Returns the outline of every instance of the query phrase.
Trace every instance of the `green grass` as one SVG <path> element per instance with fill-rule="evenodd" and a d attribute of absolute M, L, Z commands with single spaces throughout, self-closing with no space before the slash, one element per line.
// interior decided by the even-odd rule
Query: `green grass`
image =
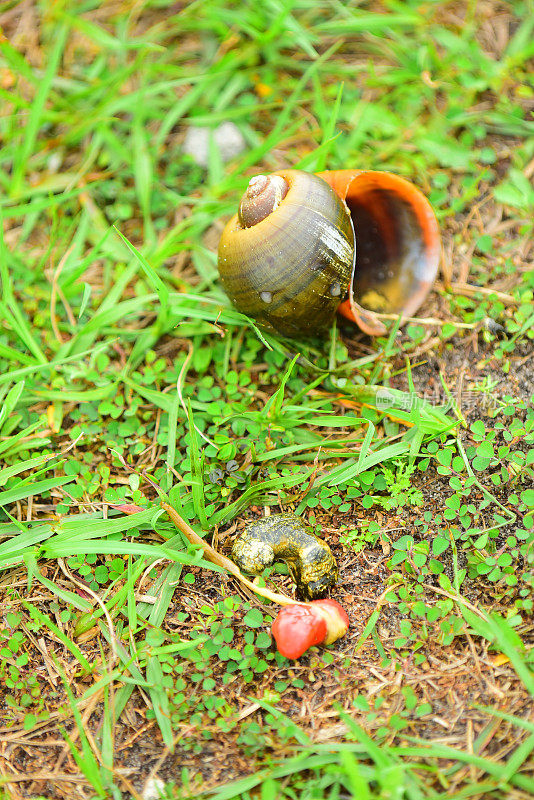
<path fill-rule="evenodd" d="M 22 771 L 16 752 L 0 768 L 0 788 L 15 799 L 22 787 L 47 794 L 43 776 L 56 767 L 57 796 L 72 797 L 71 773 L 86 798 L 136 798 L 158 752 L 169 798 L 476 798 L 529 797 L 534 739 L 528 712 L 534 691 L 532 651 L 534 483 L 532 191 L 534 10 L 530 0 L 503 4 L 394 2 L 347 3 L 276 0 L 263 4 L 208 0 L 175 6 L 167 0 L 115 3 L 7 3 L 0 10 L 0 568 L 0 738 L 22 740 L 28 755 Z M 251 175 L 286 166 L 316 171 L 327 168 L 389 169 L 414 181 L 428 195 L 443 229 L 443 273 L 420 318 L 373 341 L 344 326 L 310 341 L 277 340 L 230 307 L 217 280 L 217 238 Z M 226 549 L 232 524 L 268 505 L 298 511 L 333 544 L 344 569 L 337 597 L 352 615 L 349 635 L 329 650 L 315 650 L 295 667 L 274 651 L 269 628 L 276 610 L 246 596 L 178 533 L 159 506 L 160 493 L 206 538 L 215 530 Z M 182 152 L 187 127 L 234 121 L 247 143 L 244 153 L 225 164 L 212 142 L 206 170 Z M 462 716 L 446 729 L 457 708 L 422 679 L 431 670 L 461 696 Z M 123 742 L 143 725 L 151 746 L 133 736 L 132 755 L 146 765 L 140 776 L 125 770 Z M 203 767 L 216 746 L 225 772 L 210 782 Z M 286 569 L 276 565 L 264 579 L 291 591 Z M 55 741 L 43 756 L 32 736 L 42 732 Z M 449 669 L 464 657 L 472 659 L 469 675 Z"/>

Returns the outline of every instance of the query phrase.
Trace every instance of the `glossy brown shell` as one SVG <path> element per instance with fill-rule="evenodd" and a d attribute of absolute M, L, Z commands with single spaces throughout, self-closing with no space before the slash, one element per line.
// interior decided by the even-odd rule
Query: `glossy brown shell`
<path fill-rule="evenodd" d="M 310 334 L 330 324 L 341 301 L 348 291 L 353 268 L 354 241 L 350 218 L 345 205 L 321 177 L 294 170 L 274 172 L 288 182 L 289 190 L 277 209 L 265 219 L 250 228 L 243 228 L 236 214 L 227 224 L 220 240 L 218 262 L 220 277 L 227 295 L 238 310 L 256 319 L 266 328 L 289 336 Z"/>
<path fill-rule="evenodd" d="M 384 334 L 387 328 L 372 312 L 383 312 L 411 316 L 419 308 L 435 280 L 440 256 L 440 240 L 438 224 L 429 202 L 413 184 L 394 174 L 379 171 L 335 170 L 312 175 L 294 170 L 273 173 L 284 178 L 290 187 L 286 196 L 268 217 L 249 228 L 243 228 L 235 215 L 225 227 L 219 247 L 219 270 L 225 291 L 238 310 L 254 318 L 268 329 L 289 336 L 308 335 L 319 331 L 331 323 L 336 309 L 371 335 Z"/>

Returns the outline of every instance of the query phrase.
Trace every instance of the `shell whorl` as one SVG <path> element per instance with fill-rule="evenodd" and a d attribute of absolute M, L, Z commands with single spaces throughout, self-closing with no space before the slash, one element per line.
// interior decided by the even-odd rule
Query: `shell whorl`
<path fill-rule="evenodd" d="M 238 217 L 241 224 L 245 229 L 251 227 L 262 221 L 277 208 L 288 192 L 289 187 L 286 181 L 280 175 L 258 175 L 251 179 L 239 206 Z"/>

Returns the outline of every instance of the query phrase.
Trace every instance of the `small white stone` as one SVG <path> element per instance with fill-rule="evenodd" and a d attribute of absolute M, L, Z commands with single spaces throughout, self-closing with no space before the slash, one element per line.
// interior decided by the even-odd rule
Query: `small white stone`
<path fill-rule="evenodd" d="M 198 165 L 207 167 L 209 160 L 210 136 L 213 136 L 214 142 L 219 151 L 223 162 L 227 162 L 241 153 L 246 148 L 246 143 L 240 129 L 232 122 L 226 121 L 214 129 L 206 127 L 188 127 L 183 146 L 183 151 L 191 156 Z"/>
<path fill-rule="evenodd" d="M 161 800 L 164 794 L 165 782 L 161 779 L 156 777 L 154 778 L 149 778 L 146 782 L 142 792 L 143 800 Z"/>
<path fill-rule="evenodd" d="M 62 163 L 62 156 L 57 152 L 53 152 L 48 159 L 48 163 L 47 164 L 49 173 L 57 173 Z"/>

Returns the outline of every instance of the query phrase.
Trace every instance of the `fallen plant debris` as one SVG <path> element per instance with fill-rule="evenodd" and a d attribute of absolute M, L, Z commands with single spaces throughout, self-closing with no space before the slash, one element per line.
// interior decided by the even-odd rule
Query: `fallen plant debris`
<path fill-rule="evenodd" d="M 226 569 L 243 584 L 261 596 L 283 606 L 273 624 L 272 629 L 279 651 L 283 656 L 294 659 L 299 657 L 314 644 L 332 644 L 344 635 L 349 626 L 348 616 L 339 603 L 333 600 L 315 600 L 308 603 L 297 603 L 289 597 L 273 592 L 266 587 L 261 587 L 245 578 L 235 563 L 217 552 L 196 533 L 168 503 L 162 501 L 161 505 L 178 528 L 190 542 L 201 548 L 206 558 L 215 564 Z"/>
<path fill-rule="evenodd" d="M 290 513 L 283 514 L 270 514 L 245 526 L 244 530 L 235 538 L 232 547 L 232 558 L 244 571 L 260 576 L 264 570 L 276 562 L 285 562 L 296 585 L 298 596 L 307 600 L 323 597 L 330 587 L 334 586 L 338 578 L 337 564 L 327 543 L 313 533 L 311 528 L 299 517 Z"/>
<path fill-rule="evenodd" d="M 295 601 L 291 598 L 285 595 L 271 591 L 268 587 L 261 587 L 247 579 L 234 562 L 219 553 L 210 545 L 201 538 L 182 518 L 174 508 L 165 502 L 161 502 L 161 506 L 167 513 L 175 525 L 191 543 L 199 547 L 209 561 L 216 565 L 225 569 L 233 575 L 239 581 L 257 594 L 280 605 L 294 605 Z"/>

